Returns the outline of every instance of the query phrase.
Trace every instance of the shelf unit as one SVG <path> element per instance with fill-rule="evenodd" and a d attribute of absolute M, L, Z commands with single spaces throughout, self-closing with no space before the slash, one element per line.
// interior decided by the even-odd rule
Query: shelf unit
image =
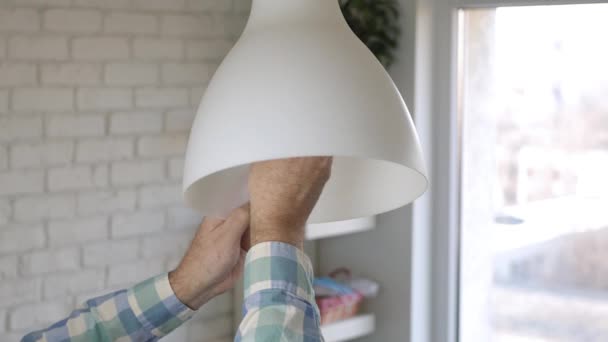
<path fill-rule="evenodd" d="M 366 315 L 361 315 L 348 319 L 323 326 L 321 330 L 325 340 L 325 342 L 340 342 L 347 341 L 371 334 L 375 329 L 375 315 L 371 314 L 364 314 Z"/>
<path fill-rule="evenodd" d="M 372 217 L 368 217 L 343 221 L 319 224 L 308 224 L 306 231 L 306 236 L 307 240 L 315 240 L 356 233 L 373 229 L 376 227 L 376 216 Z"/>

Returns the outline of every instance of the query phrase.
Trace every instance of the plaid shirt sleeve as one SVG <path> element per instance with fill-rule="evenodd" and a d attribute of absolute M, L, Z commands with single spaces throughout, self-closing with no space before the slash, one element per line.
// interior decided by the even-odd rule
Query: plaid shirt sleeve
<path fill-rule="evenodd" d="M 68 318 L 58 322 L 46 329 L 28 334 L 23 338 L 21 342 L 53 342 L 142 341 L 155 341 L 169 333 L 190 318 L 194 313 L 175 296 L 168 279 L 168 273 L 147 280 L 127 290 L 123 290 L 100 297 L 88 300 L 82 309 L 74 310 Z"/>
<path fill-rule="evenodd" d="M 254 246 L 248 253 L 245 266 L 244 287 L 245 300 L 243 310 L 244 317 L 234 340 L 238 342 L 286 341 L 295 342 L 323 342 L 320 328 L 319 311 L 315 302 L 313 286 L 313 269 L 310 261 L 304 253 L 292 245 L 279 242 L 268 242 Z"/>

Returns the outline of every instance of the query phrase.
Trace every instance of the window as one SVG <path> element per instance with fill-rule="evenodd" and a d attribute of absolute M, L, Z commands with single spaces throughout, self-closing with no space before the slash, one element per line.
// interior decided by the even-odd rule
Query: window
<path fill-rule="evenodd" d="M 608 45 L 606 41 L 608 4 L 462 9 L 459 14 L 458 108 L 461 130 L 459 329 L 460 341 L 472 342 L 479 341 L 608 341 L 608 186 Z"/>

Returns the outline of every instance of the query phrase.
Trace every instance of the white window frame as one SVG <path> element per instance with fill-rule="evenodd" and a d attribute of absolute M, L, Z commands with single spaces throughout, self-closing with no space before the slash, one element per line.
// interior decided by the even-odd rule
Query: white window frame
<path fill-rule="evenodd" d="M 456 97 L 458 30 L 458 9 L 492 7 L 604 3 L 607 0 L 417 0 L 416 14 L 415 93 L 414 105 L 416 123 L 424 150 L 431 180 L 431 187 L 428 193 L 414 204 L 413 211 L 411 294 L 410 342 L 459 342 L 458 324 L 460 208 L 460 124 L 458 118 Z"/>

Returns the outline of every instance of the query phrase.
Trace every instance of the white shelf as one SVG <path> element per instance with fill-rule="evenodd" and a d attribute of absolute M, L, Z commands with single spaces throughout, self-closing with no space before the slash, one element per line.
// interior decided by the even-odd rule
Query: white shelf
<path fill-rule="evenodd" d="M 340 342 L 347 341 L 371 334 L 375 329 L 375 316 L 372 314 L 367 314 L 365 315 L 361 315 L 345 320 L 326 325 L 321 327 L 322 333 L 326 342 Z"/>
<path fill-rule="evenodd" d="M 319 224 L 311 224 L 307 225 L 306 234 L 306 238 L 309 240 L 314 240 L 355 233 L 370 230 L 376 228 L 376 216 L 368 217 L 350 220 L 327 223 Z"/>

